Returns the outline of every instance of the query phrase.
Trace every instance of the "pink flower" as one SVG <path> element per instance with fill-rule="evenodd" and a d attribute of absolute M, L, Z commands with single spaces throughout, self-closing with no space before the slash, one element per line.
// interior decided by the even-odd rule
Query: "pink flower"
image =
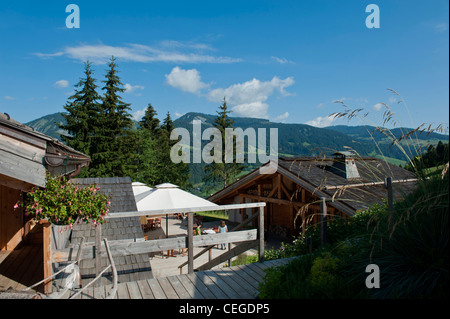
<path fill-rule="evenodd" d="M 15 209 L 19 208 L 18 201 L 14 206 L 14 210 L 17 210 Z"/>

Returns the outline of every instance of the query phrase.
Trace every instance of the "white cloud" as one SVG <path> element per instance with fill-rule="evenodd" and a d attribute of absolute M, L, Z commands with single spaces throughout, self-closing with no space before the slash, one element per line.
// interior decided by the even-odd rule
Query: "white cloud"
<path fill-rule="evenodd" d="M 7 100 L 16 100 L 16 98 L 11 96 L 5 96 L 3 97 Z"/>
<path fill-rule="evenodd" d="M 177 88 L 183 91 L 192 93 L 199 94 L 202 89 L 209 87 L 209 84 L 202 82 L 199 71 L 195 69 L 186 70 L 182 69 L 177 66 L 173 68 L 170 74 L 165 75 L 166 79 L 166 83 L 173 87 Z"/>
<path fill-rule="evenodd" d="M 135 121 L 140 121 L 145 114 L 146 108 L 144 108 L 144 109 L 136 111 L 132 113 L 132 116 Z"/>
<path fill-rule="evenodd" d="M 255 78 L 249 81 L 232 85 L 227 88 L 220 88 L 212 90 L 208 93 L 208 98 L 212 101 L 221 101 L 225 97 L 230 105 L 232 105 L 232 111 L 239 116 L 245 116 L 261 118 L 268 118 L 267 113 L 269 105 L 265 102 L 275 91 L 279 91 L 284 96 L 293 95 L 285 91 L 286 88 L 294 84 L 293 78 L 289 77 L 285 79 L 281 79 L 275 76 L 271 81 L 261 81 Z"/>
<path fill-rule="evenodd" d="M 373 106 L 373 107 L 376 111 L 380 111 L 384 105 L 382 103 L 378 103 Z"/>
<path fill-rule="evenodd" d="M 232 109 L 233 113 L 238 116 L 247 117 L 261 118 L 268 119 L 267 110 L 268 112 L 269 105 L 263 102 L 259 101 L 254 101 L 256 102 L 244 103 L 232 106 Z"/>
<path fill-rule="evenodd" d="M 289 113 L 287 112 L 284 113 L 278 116 L 273 120 L 275 121 L 283 121 L 289 117 Z"/>
<path fill-rule="evenodd" d="M 35 53 L 33 54 L 43 59 L 48 59 L 54 57 L 58 57 L 64 55 L 64 52 L 58 52 L 54 53 Z"/>
<path fill-rule="evenodd" d="M 306 124 L 317 127 L 323 127 L 330 126 L 331 124 L 335 119 L 335 118 L 331 116 L 323 117 L 320 116 L 315 119 L 307 122 L 306 123 Z"/>
<path fill-rule="evenodd" d="M 132 93 L 136 91 L 137 90 L 142 90 L 146 87 L 138 85 L 134 85 L 134 86 L 128 83 L 127 83 L 124 85 L 125 93 Z"/>
<path fill-rule="evenodd" d="M 275 56 L 271 56 L 271 59 L 281 64 L 285 64 L 287 63 L 292 64 L 296 64 L 292 61 L 288 60 L 285 58 L 280 58 Z"/>
<path fill-rule="evenodd" d="M 33 53 L 39 57 L 45 59 L 64 56 L 77 60 L 84 61 L 88 60 L 94 63 L 102 64 L 107 63 L 109 59 L 113 56 L 123 61 L 139 62 L 144 63 L 158 62 L 179 63 L 233 63 L 242 61 L 242 59 L 205 54 L 201 53 L 206 50 L 213 51 L 207 44 L 195 43 L 184 44 L 176 41 L 166 41 L 157 46 L 150 46 L 138 44 L 131 44 L 124 46 L 110 46 L 105 44 L 69 46 L 58 52 L 54 53 Z"/>
<path fill-rule="evenodd" d="M 449 24 L 445 22 L 441 23 L 439 23 L 435 25 L 435 30 L 438 32 L 445 32 L 449 30 Z"/>
<path fill-rule="evenodd" d="M 54 85 L 55 87 L 60 88 L 65 88 L 69 86 L 69 82 L 66 80 L 58 80 L 60 81 L 56 81 Z"/>
<path fill-rule="evenodd" d="M 255 78 L 249 81 L 242 83 L 234 84 L 226 88 L 222 88 L 210 89 L 211 83 L 206 83 L 201 80 L 200 72 L 196 69 L 184 70 L 177 66 L 173 68 L 170 74 L 166 74 L 166 83 L 183 91 L 205 96 L 209 100 L 214 102 L 221 103 L 225 97 L 232 110 L 235 115 L 240 116 L 262 118 L 268 118 L 268 110 L 269 106 L 267 103 L 268 98 L 277 91 L 283 96 L 289 96 L 293 94 L 286 91 L 286 88 L 294 84 L 293 78 L 289 77 L 285 79 L 281 79 L 275 76 L 269 81 L 261 81 Z"/>

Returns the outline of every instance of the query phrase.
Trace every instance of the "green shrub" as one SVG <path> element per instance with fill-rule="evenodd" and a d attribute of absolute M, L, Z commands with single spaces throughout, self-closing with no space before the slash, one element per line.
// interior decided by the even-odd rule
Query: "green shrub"
<path fill-rule="evenodd" d="M 335 290 L 339 280 L 337 272 L 339 267 L 339 259 L 333 256 L 328 252 L 322 254 L 318 257 L 313 260 L 312 265 L 309 276 L 311 284 L 313 290 L 325 296 L 329 296 Z"/>
<path fill-rule="evenodd" d="M 395 208 L 395 213 L 388 230 L 383 238 L 384 242 L 383 246 L 373 260 L 380 268 L 381 287 L 373 292 L 373 298 L 449 298 L 449 258 L 448 254 L 449 234 L 449 191 L 448 186 L 449 179 L 447 174 L 444 179 L 440 175 L 420 181 L 417 191 L 406 197 L 404 201 L 397 204 Z"/>

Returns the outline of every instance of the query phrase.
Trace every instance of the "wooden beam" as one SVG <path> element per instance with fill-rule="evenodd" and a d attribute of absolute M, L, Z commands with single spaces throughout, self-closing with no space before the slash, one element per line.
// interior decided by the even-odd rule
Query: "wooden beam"
<path fill-rule="evenodd" d="M 271 202 L 276 204 L 287 205 L 293 205 L 302 206 L 308 203 L 302 202 L 292 201 L 284 199 L 270 198 L 261 196 L 246 194 L 239 194 L 243 197 L 252 199 L 260 201 Z M 310 204 L 310 207 L 317 207 L 318 209 L 319 205 L 317 204 Z"/>
<path fill-rule="evenodd" d="M 210 195 L 209 200 L 214 201 L 216 202 L 220 200 L 225 196 L 227 197 L 232 196 L 237 193 L 239 189 L 247 186 L 252 183 L 258 181 L 256 180 L 267 178 L 267 174 L 260 174 L 259 172 L 259 168 L 257 168 L 239 180 L 235 182 L 223 189 L 217 192 L 211 196 Z"/>
<path fill-rule="evenodd" d="M 45 180 L 46 170 L 44 165 L 35 161 L 32 161 L 8 152 L 4 150 L 0 149 L 0 174 L 12 177 L 12 178 L 26 182 L 34 185 L 41 186 L 45 186 Z"/>
<path fill-rule="evenodd" d="M 266 202 L 260 202 L 258 203 L 232 204 L 228 205 L 219 205 L 199 207 L 183 208 L 164 209 L 154 210 L 137 211 L 123 212 L 116 212 L 108 214 L 104 219 L 117 218 L 131 217 L 142 216 L 155 216 L 164 214 L 187 213 L 194 212 L 215 211 L 219 211 L 236 209 L 245 208 L 262 207 L 266 206 Z"/>
<path fill-rule="evenodd" d="M 343 189 L 358 187 L 371 186 L 381 185 L 386 185 L 386 181 L 380 181 L 378 182 L 370 182 L 354 184 L 342 185 L 335 185 L 337 186 L 331 185 L 327 185 L 322 189 L 326 190 Z M 392 180 L 392 177 L 391 179 L 391 183 L 402 183 L 417 182 L 417 178 L 407 179 Z"/>
<path fill-rule="evenodd" d="M 268 197 L 272 197 L 275 193 L 277 191 L 277 187 L 274 186 L 270 193 L 266 196 Z"/>
<path fill-rule="evenodd" d="M 291 199 L 292 195 L 290 194 L 289 193 L 284 184 L 282 180 L 281 179 L 280 177 L 280 187 L 281 189 L 285 194 L 288 199 Z"/>
<path fill-rule="evenodd" d="M 181 237 L 168 238 L 153 240 L 132 242 L 132 241 L 119 240 L 109 241 L 110 250 L 113 257 L 147 253 L 175 249 L 188 248 L 187 237 L 185 236 L 179 236 Z M 199 247 L 224 243 L 233 243 L 253 240 L 257 240 L 257 232 L 256 228 L 251 230 L 248 230 L 213 234 L 209 235 L 193 236 L 192 245 L 194 247 Z M 53 252 L 53 258 L 55 262 L 59 262 L 68 261 L 73 254 L 73 248 L 68 248 Z M 88 259 L 92 259 L 96 256 L 95 251 L 95 247 L 90 243 L 85 243 L 79 256 L 80 260 Z M 107 257 L 105 246 L 102 245 L 99 253 L 100 257 Z"/>
<path fill-rule="evenodd" d="M 321 246 L 325 246 L 327 242 L 327 213 L 326 198 L 324 197 L 321 198 L 321 203 L 320 208 L 321 206 L 320 213 L 320 224 L 321 242 Z"/>
<path fill-rule="evenodd" d="M 229 232 L 233 232 L 241 229 L 250 222 L 254 220 L 259 217 L 259 214 L 255 214 L 253 215 L 242 222 L 229 231 Z M 214 245 L 213 245 L 205 247 L 202 251 L 201 251 L 194 256 L 194 260 L 205 253 L 206 252 L 210 250 Z M 180 272 L 183 266 L 187 265 L 188 261 L 187 261 L 177 267 L 181 268 L 180 269 Z"/>
<path fill-rule="evenodd" d="M 96 228 L 95 231 L 95 243 L 96 247 L 95 252 L 95 258 L 96 272 L 96 276 L 98 276 L 102 270 L 102 268 L 100 254 L 102 239 L 102 228 L 100 223 Z M 100 287 L 100 281 L 96 281 L 96 287 Z"/>
<path fill-rule="evenodd" d="M 280 174 L 276 175 L 278 176 L 277 181 L 278 197 L 278 199 L 281 199 L 282 198 L 281 183 L 281 176 Z"/>
<path fill-rule="evenodd" d="M 0 185 L 2 185 L 6 187 L 20 190 L 24 192 L 28 192 L 32 190 L 32 188 L 36 186 L 35 185 L 16 179 L 13 178 L 6 175 L 0 174 Z"/>
<path fill-rule="evenodd" d="M 43 224 L 43 272 L 44 278 L 49 278 L 52 274 L 52 262 L 51 239 L 51 224 L 47 222 Z M 49 295 L 52 291 L 51 278 L 44 283 L 44 293 Z"/>
<path fill-rule="evenodd" d="M 198 272 L 199 271 L 207 270 L 215 266 L 225 262 L 230 259 L 239 255 L 250 249 L 255 248 L 258 244 L 258 240 L 255 240 L 243 243 L 242 243 L 238 245 L 232 249 L 222 254 L 208 262 L 197 268 Z"/>

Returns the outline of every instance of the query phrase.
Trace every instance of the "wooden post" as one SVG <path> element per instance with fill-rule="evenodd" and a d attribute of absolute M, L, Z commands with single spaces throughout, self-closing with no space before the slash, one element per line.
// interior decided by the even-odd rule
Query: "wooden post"
<path fill-rule="evenodd" d="M 306 245 L 310 254 L 312 253 L 312 241 L 311 236 L 308 236 L 306 239 Z"/>
<path fill-rule="evenodd" d="M 320 219 L 321 239 L 321 244 L 322 246 L 326 245 L 327 241 L 327 212 L 326 199 L 325 197 L 321 197 L 320 210 Z"/>
<path fill-rule="evenodd" d="M 194 272 L 193 257 L 194 257 L 193 244 L 193 213 L 189 211 L 188 215 L 187 232 L 188 232 L 187 236 L 188 240 L 188 273 L 190 274 Z"/>
<path fill-rule="evenodd" d="M 102 239 L 102 231 L 100 223 L 96 228 L 95 251 L 95 258 L 96 272 L 96 276 L 98 276 L 102 270 L 101 267 L 101 260 L 100 255 Z M 96 285 L 98 287 L 100 287 L 101 280 L 97 280 Z"/>
<path fill-rule="evenodd" d="M 43 223 L 43 260 L 44 274 L 44 278 L 48 278 L 52 275 L 51 242 L 51 223 L 47 222 Z M 50 279 L 45 282 L 44 283 L 44 293 L 49 295 L 52 291 L 52 283 L 51 285 L 52 280 Z"/>
<path fill-rule="evenodd" d="M 259 207 L 259 262 L 263 262 L 264 260 L 264 250 L 265 252 L 264 243 L 264 207 Z"/>
<path fill-rule="evenodd" d="M 385 187 L 387 190 L 388 207 L 389 219 L 389 225 L 390 223 L 392 218 L 393 212 L 393 195 L 392 182 L 392 178 L 390 177 L 385 177 Z"/>

